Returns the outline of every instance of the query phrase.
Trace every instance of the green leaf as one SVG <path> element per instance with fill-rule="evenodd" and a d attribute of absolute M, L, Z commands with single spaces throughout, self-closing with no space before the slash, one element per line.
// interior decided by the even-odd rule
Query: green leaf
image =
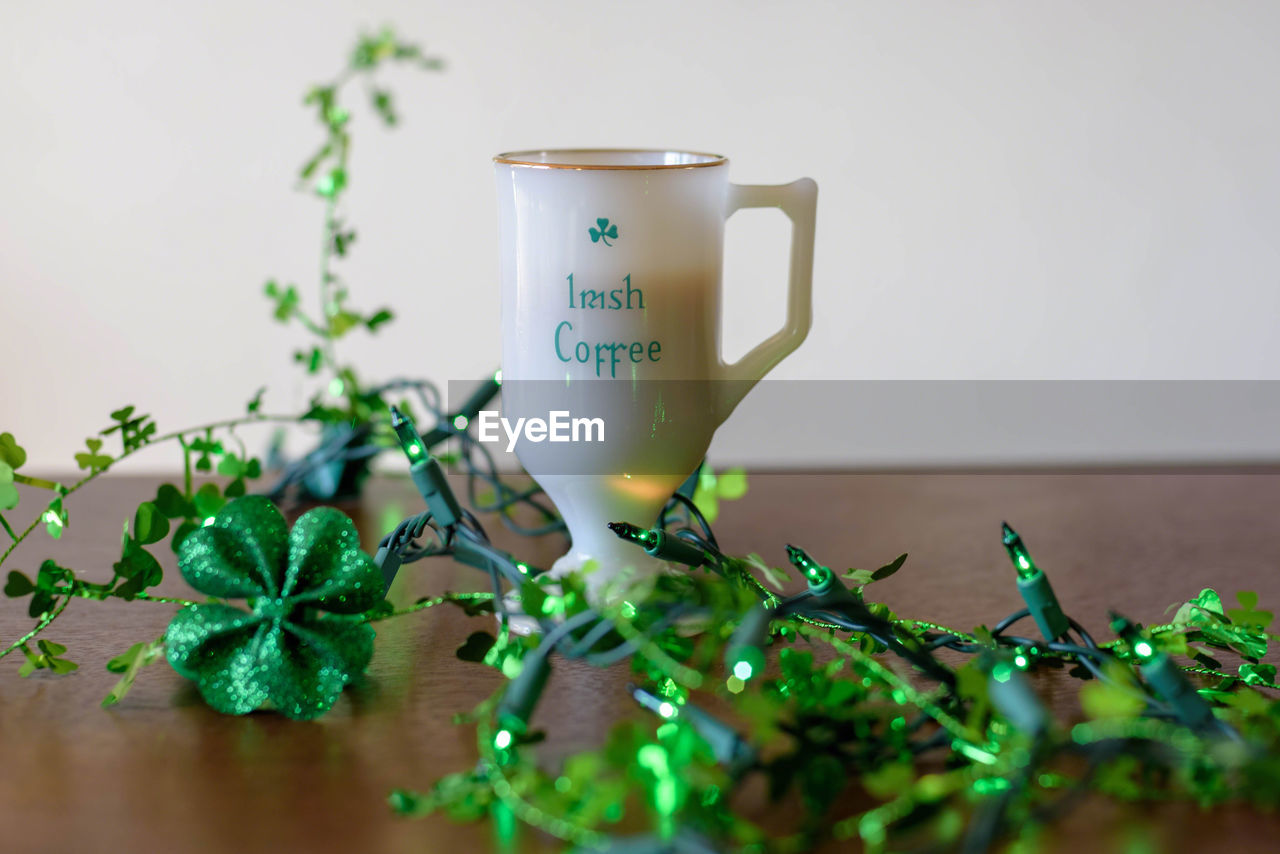
<path fill-rule="evenodd" d="M 42 520 L 45 524 L 46 530 L 49 536 L 54 539 L 60 539 L 69 517 L 68 513 L 63 506 L 63 500 L 61 496 L 52 500 L 42 515 Z"/>
<path fill-rule="evenodd" d="M 106 708 L 117 703 L 125 697 L 135 681 L 140 669 L 161 658 L 163 647 L 163 637 L 149 642 L 141 642 L 133 645 L 124 653 L 111 659 L 105 668 L 110 672 L 123 674 L 102 701 L 102 706 Z"/>
<path fill-rule="evenodd" d="M 359 315 L 346 311 L 339 311 L 331 316 L 329 326 L 329 334 L 335 339 L 343 336 L 352 329 L 362 324 L 362 319 Z"/>
<path fill-rule="evenodd" d="M 1173 622 L 1178 625 L 1188 625 L 1201 626 L 1221 621 L 1225 615 L 1220 596 L 1212 588 L 1204 588 L 1198 596 L 1184 604 L 1175 615 Z"/>
<path fill-rule="evenodd" d="M 246 406 L 246 413 L 253 414 L 260 411 L 263 395 L 266 390 L 266 386 L 259 387 Z"/>
<path fill-rule="evenodd" d="M 164 513 L 154 504 L 150 502 L 143 502 L 137 509 L 134 520 L 134 535 L 140 544 L 145 545 L 160 542 L 169 532 L 169 522 Z"/>
<path fill-rule="evenodd" d="M 79 664 L 65 659 L 55 658 L 50 658 L 48 661 L 49 669 L 54 673 L 58 675 L 62 675 L 78 670 Z"/>
<path fill-rule="evenodd" d="M 864 789 L 879 800 L 887 801 L 906 791 L 916 779 L 916 772 L 911 764 L 895 762 L 887 762 L 878 769 L 862 774 L 860 781 Z"/>
<path fill-rule="evenodd" d="M 842 575 L 842 578 L 849 581 L 852 585 L 859 587 L 865 586 L 873 581 L 873 572 L 868 570 L 851 568 Z"/>
<path fill-rule="evenodd" d="M 875 581 L 882 580 L 889 577 L 898 571 L 903 565 L 908 556 L 907 553 L 904 553 L 887 565 L 881 567 L 871 574 L 871 580 Z"/>
<path fill-rule="evenodd" d="M 393 312 L 389 309 L 384 308 L 377 311 L 365 321 L 366 328 L 371 332 L 375 331 L 381 326 L 391 321 L 394 317 Z"/>
<path fill-rule="evenodd" d="M 746 472 L 744 468 L 732 468 L 717 475 L 716 490 L 718 498 L 725 500 L 738 500 L 747 493 L 748 487 Z"/>
<path fill-rule="evenodd" d="M 19 598 L 30 594 L 36 590 L 34 583 L 23 573 L 16 570 L 11 570 L 8 575 L 7 581 L 4 588 L 5 595 L 12 598 Z"/>
<path fill-rule="evenodd" d="M 1241 591 L 1236 594 L 1241 607 L 1228 610 L 1227 614 L 1233 623 L 1263 629 L 1270 625 L 1274 618 L 1274 613 L 1257 609 L 1258 593 L 1251 591 Z"/>
<path fill-rule="evenodd" d="M 0 436 L 0 461 L 5 462 L 13 471 L 19 468 L 27 461 L 27 454 L 24 448 L 18 445 L 12 434 L 4 431 Z"/>
<path fill-rule="evenodd" d="M 1276 665 L 1264 664 L 1243 663 L 1238 668 L 1240 676 L 1245 683 L 1250 685 L 1267 684 L 1274 684 L 1277 670 Z"/>
<path fill-rule="evenodd" d="M 331 198 L 340 193 L 346 184 L 346 171 L 340 168 L 334 168 L 316 182 L 316 191 L 321 197 Z"/>
<path fill-rule="evenodd" d="M 377 113 L 383 120 L 386 125 L 391 126 L 395 125 L 397 121 L 397 115 L 395 114 L 392 96 L 390 92 L 380 89 L 375 89 L 372 94 L 372 105 Z"/>
<path fill-rule="evenodd" d="M 117 589 L 118 594 L 123 587 L 127 596 L 134 595 L 142 589 L 159 583 L 163 576 L 163 571 L 158 561 L 135 539 L 127 538 L 123 546 L 121 559 L 112 565 L 116 574 L 129 580 L 134 583 Z"/>
<path fill-rule="evenodd" d="M 299 178 L 304 181 L 311 178 L 323 160 L 329 156 L 332 150 L 332 143 L 326 143 L 299 169 Z"/>
<path fill-rule="evenodd" d="M 472 662 L 483 662 L 486 655 L 496 642 L 495 637 L 486 631 L 477 631 L 468 636 L 465 642 L 457 649 L 455 654 L 460 660 Z"/>
<path fill-rule="evenodd" d="M 104 470 L 109 467 L 113 460 L 109 455 L 99 453 L 104 441 L 97 438 L 86 438 L 86 444 L 88 451 L 75 454 L 75 460 L 79 468 L 88 470 L 92 473 Z"/>
<path fill-rule="evenodd" d="M 0 461 L 0 510 L 11 509 L 18 506 L 20 498 L 18 491 L 13 485 L 14 477 L 13 469 L 8 462 Z"/>
<path fill-rule="evenodd" d="M 1090 718 L 1096 719 L 1136 717 L 1145 707 L 1145 701 L 1135 690 L 1125 687 L 1123 682 L 1093 680 L 1083 686 L 1080 690 L 1081 705 Z M 1126 678 L 1121 674 L 1120 679 Z"/>
<path fill-rule="evenodd" d="M 37 645 L 41 651 L 50 656 L 57 656 L 66 652 L 68 648 L 63 645 L 44 639 L 39 639 Z"/>
<path fill-rule="evenodd" d="M 750 568 L 763 577 L 764 581 L 779 591 L 783 591 L 783 586 L 788 577 L 784 569 L 775 568 L 764 562 L 759 555 L 753 553 L 748 555 L 744 560 Z"/>
<path fill-rule="evenodd" d="M 165 483 L 159 487 L 155 498 L 152 503 L 165 516 L 170 519 L 187 518 L 195 515 L 195 508 L 174 485 Z"/>
<path fill-rule="evenodd" d="M 213 483 L 205 483 L 197 491 L 194 497 L 194 508 L 198 516 L 204 518 L 212 517 L 226 504 L 226 500 L 220 493 L 218 486 Z"/>
<path fill-rule="evenodd" d="M 275 303 L 273 311 L 274 318 L 280 322 L 287 322 L 296 312 L 301 298 L 295 285 L 290 285 L 282 291 L 276 288 L 274 294 L 268 291 L 268 296 L 274 297 Z"/>
<path fill-rule="evenodd" d="M 547 597 L 547 593 L 534 580 L 524 582 L 521 586 L 521 606 L 525 613 L 532 614 L 543 614 L 543 607 Z"/>

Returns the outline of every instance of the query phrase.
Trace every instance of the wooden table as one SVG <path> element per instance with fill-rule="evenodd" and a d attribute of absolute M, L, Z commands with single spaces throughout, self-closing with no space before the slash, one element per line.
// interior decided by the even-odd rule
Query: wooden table
<path fill-rule="evenodd" d="M 0 852 L 193 852 L 476 852 L 494 848 L 488 827 L 456 825 L 439 816 L 411 822 L 392 816 L 385 799 L 393 787 L 425 788 L 443 774 L 469 767 L 476 759 L 473 735 L 449 721 L 495 689 L 497 675 L 453 657 L 468 632 L 491 624 L 446 607 L 382 624 L 366 683 L 346 693 L 329 715 L 315 722 L 297 723 L 269 713 L 227 718 L 207 710 L 192 687 L 161 663 L 145 670 L 126 702 L 105 711 L 98 704 L 115 680 L 103 664 L 134 642 L 160 636 L 174 608 L 161 604 L 77 601 L 48 632 L 82 667 L 74 675 L 17 677 L 20 654 L 0 665 Z M 1207 584 L 1227 595 L 1244 588 L 1259 591 L 1263 608 L 1280 605 L 1280 475 L 1277 471 L 1187 471 L 1171 473 L 753 474 L 746 499 L 724 505 L 716 533 L 727 550 L 785 561 L 782 545 L 793 541 L 833 566 L 874 568 L 907 549 L 912 555 L 900 574 L 876 586 L 878 596 L 902 613 L 964 627 L 991 622 L 1021 606 L 997 533 L 1001 518 L 1017 526 L 1073 616 L 1102 633 L 1110 605 L 1151 622 Z M 1153 825 L 1157 851 L 1233 850 L 1277 850 L 1280 820 L 1235 807 L 1204 815 L 1190 805 L 1148 809 L 1091 801 L 1053 833 L 1049 850 L 1124 850 L 1134 824 Z M 106 576 L 118 554 L 119 526 L 156 487 L 153 479 L 108 477 L 70 501 L 71 526 L 62 542 L 34 536 L 5 567 L 32 570 L 50 556 L 92 578 Z M 622 691 L 626 671 L 558 666 L 534 724 L 550 725 L 544 756 L 596 744 L 616 717 L 637 712 Z M 399 603 L 444 590 L 480 589 L 478 574 L 448 561 L 409 566 L 392 590 Z M 419 504 L 403 482 L 378 481 L 356 513 L 371 546 L 385 514 L 415 512 Z M 0 601 L 0 635 L 7 643 L 30 627 L 24 606 Z M 536 564 L 554 558 L 558 542 L 500 541 Z M 1074 690 L 1061 679 L 1037 683 L 1062 713 L 1074 708 Z M 559 846 L 526 832 L 521 849 L 554 850 Z M 185 590 L 170 559 L 164 591 Z"/>

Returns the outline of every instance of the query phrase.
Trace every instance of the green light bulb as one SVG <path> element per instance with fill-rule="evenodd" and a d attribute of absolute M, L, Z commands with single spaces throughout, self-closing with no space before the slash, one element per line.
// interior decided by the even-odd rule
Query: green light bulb
<path fill-rule="evenodd" d="M 1128 618 L 1115 612 L 1111 612 L 1111 629 L 1126 642 L 1135 656 L 1143 663 L 1151 662 L 1158 654 L 1154 647 L 1142 633 L 1139 625 Z"/>
<path fill-rule="evenodd" d="M 651 548 L 657 543 L 657 537 L 653 532 L 626 522 L 611 522 L 606 524 L 619 538 L 639 545 L 646 549 Z"/>
<path fill-rule="evenodd" d="M 790 562 L 804 574 L 810 588 L 816 590 L 827 587 L 831 583 L 833 575 L 830 569 L 814 561 L 803 549 L 787 544 L 786 549 Z"/>
<path fill-rule="evenodd" d="M 422 439 L 411 420 L 396 407 L 391 406 L 391 425 L 403 450 L 412 464 L 423 459 L 426 455 L 426 450 Z"/>
<path fill-rule="evenodd" d="M 1002 536 L 1003 544 L 1020 578 L 1027 579 L 1034 577 L 1039 571 L 1019 534 L 1009 526 L 1007 522 L 1002 522 Z"/>
<path fill-rule="evenodd" d="M 495 748 L 499 750 L 505 750 L 511 746 L 513 739 L 512 733 L 506 729 L 501 729 L 495 734 L 493 743 Z"/>

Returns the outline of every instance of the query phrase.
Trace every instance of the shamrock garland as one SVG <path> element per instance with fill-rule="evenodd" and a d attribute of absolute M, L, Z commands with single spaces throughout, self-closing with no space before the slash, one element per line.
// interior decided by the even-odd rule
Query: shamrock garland
<path fill-rule="evenodd" d="M 313 718 L 329 710 L 344 687 L 365 670 L 371 658 L 374 629 L 358 618 L 382 600 L 382 577 L 370 558 L 360 550 L 358 535 L 350 519 L 334 508 L 317 508 L 303 515 L 289 532 L 277 507 L 264 497 L 250 496 L 231 502 L 214 517 L 213 524 L 190 533 L 179 550 L 179 569 L 192 588 L 222 599 L 248 599 L 250 612 L 217 602 L 188 605 L 174 617 L 165 634 L 168 661 L 178 673 L 196 682 L 203 697 L 216 711 L 243 715 L 268 703 L 295 720 Z"/>

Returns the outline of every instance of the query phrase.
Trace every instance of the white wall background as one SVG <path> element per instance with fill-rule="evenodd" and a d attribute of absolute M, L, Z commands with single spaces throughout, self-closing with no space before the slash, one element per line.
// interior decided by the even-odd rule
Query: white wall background
<path fill-rule="evenodd" d="M 548 146 L 655 146 L 726 152 L 738 182 L 783 182 L 807 173 L 821 184 L 813 333 L 776 378 L 1280 379 L 1280 5 L 1267 2 L 612 2 L 335 2 L 2 2 L 0 17 L 0 430 L 14 431 L 40 469 L 66 468 L 84 438 L 126 401 L 154 414 L 164 430 L 237 413 L 258 385 L 269 384 L 268 408 L 287 411 L 307 396 L 288 355 L 297 339 L 271 322 L 260 285 L 271 276 L 314 290 L 321 208 L 292 189 L 293 173 L 320 137 L 300 95 L 338 70 L 357 30 L 391 23 L 450 62 L 446 74 L 393 73 L 403 126 L 388 134 L 365 111 L 356 114 L 349 216 L 361 235 L 345 270 L 358 306 L 394 305 L 401 318 L 376 338 L 346 345 L 371 379 L 412 372 L 442 381 L 486 374 L 499 360 L 494 191 L 489 156 L 505 149 Z M 784 232 L 768 213 L 745 217 L 731 229 L 726 284 L 730 351 L 739 353 L 774 327 L 783 302 Z M 780 450 L 745 449 L 747 461 L 777 461 Z M 158 450 L 141 467 L 169 467 L 175 456 Z M 965 458 L 966 449 L 939 446 L 933 456 Z M 1082 454 L 1048 445 L 1038 451 L 1047 458 Z M 1277 441 L 1274 422 L 1258 432 Z"/>

